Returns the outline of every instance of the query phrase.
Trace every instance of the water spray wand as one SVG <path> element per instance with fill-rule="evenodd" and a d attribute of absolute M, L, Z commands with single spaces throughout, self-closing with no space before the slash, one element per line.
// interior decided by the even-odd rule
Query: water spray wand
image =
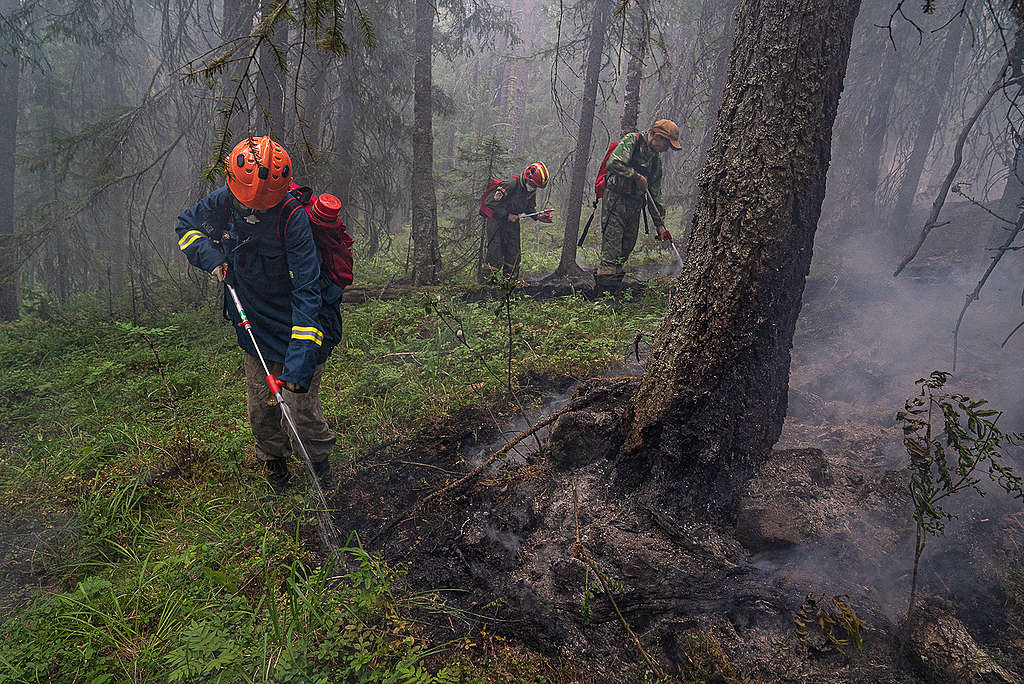
<path fill-rule="evenodd" d="M 660 225 L 664 228 L 664 220 L 657 208 L 657 206 L 650 193 L 649 189 L 645 189 L 646 197 Z M 679 251 L 671 237 L 669 237 L 668 240 L 669 244 L 676 256 L 681 270 L 684 268 L 684 263 Z"/>
<path fill-rule="evenodd" d="M 541 216 L 546 215 L 549 219 L 554 208 L 549 208 L 528 214 L 521 214 L 519 218 L 528 218 L 536 216 Z"/>
<path fill-rule="evenodd" d="M 311 462 L 308 453 L 299 435 L 297 427 L 282 394 L 283 385 L 271 372 L 267 363 L 258 345 L 250 323 L 234 287 L 225 281 L 225 285 L 234 303 L 240 317 L 240 321 L 237 325 L 244 328 L 248 333 L 252 342 L 253 346 L 265 372 L 265 380 L 267 385 L 278 404 L 281 408 L 284 416 L 295 438 L 296 443 L 303 459 L 310 467 L 312 473 Z"/>

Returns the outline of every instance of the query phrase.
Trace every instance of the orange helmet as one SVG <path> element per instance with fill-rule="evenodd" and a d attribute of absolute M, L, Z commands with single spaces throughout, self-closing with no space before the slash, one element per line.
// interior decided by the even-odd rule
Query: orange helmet
<path fill-rule="evenodd" d="M 274 207 L 284 199 L 290 187 L 292 169 L 289 155 L 282 146 L 275 142 L 268 136 L 241 140 L 224 161 L 228 187 L 237 200 L 251 209 L 264 210 Z"/>
<path fill-rule="evenodd" d="M 523 172 L 521 176 L 524 182 L 528 183 L 536 188 L 544 188 L 548 182 L 549 176 L 548 170 L 543 162 L 536 162 L 527 167 Z"/>

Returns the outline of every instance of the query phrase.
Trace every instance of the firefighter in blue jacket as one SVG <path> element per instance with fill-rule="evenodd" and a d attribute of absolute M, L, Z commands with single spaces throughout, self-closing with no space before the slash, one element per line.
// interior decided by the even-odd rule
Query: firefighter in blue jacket
<path fill-rule="evenodd" d="M 225 160 L 227 183 L 178 215 L 178 245 L 192 265 L 233 284 L 250 321 L 261 352 L 285 388 L 284 395 L 310 457 L 314 471 L 325 490 L 333 487 L 329 458 L 336 439 L 324 420 L 318 391 L 326 358 L 341 338 L 342 328 L 340 309 L 341 289 L 320 273 L 320 260 L 306 211 L 294 211 L 283 226 L 281 210 L 292 181 L 290 158 L 284 148 L 266 136 L 242 140 Z M 263 370 L 247 333 L 238 325 L 240 318 L 225 295 L 225 316 L 235 324 L 238 344 L 244 351 L 248 414 L 255 439 L 256 456 L 266 465 L 268 481 L 277 494 L 286 490 L 290 477 L 287 462 L 292 450 L 282 414 L 265 383 Z"/>

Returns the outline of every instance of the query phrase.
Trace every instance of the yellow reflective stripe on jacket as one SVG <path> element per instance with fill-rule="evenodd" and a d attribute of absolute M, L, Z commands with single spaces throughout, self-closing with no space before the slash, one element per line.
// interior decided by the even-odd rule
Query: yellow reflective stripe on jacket
<path fill-rule="evenodd" d="M 316 345 L 321 346 L 323 339 L 323 333 L 315 327 L 293 326 L 292 329 L 291 339 L 306 340 L 314 342 Z"/>
<path fill-rule="evenodd" d="M 184 251 L 188 247 L 199 238 L 203 237 L 202 233 L 196 230 L 189 230 L 179 240 L 178 242 L 180 250 Z"/>

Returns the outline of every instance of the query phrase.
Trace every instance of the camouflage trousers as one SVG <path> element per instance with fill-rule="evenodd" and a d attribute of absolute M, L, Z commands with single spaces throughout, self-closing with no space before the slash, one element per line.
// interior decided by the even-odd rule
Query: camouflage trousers
<path fill-rule="evenodd" d="M 505 276 L 513 276 L 518 274 L 521 258 L 521 231 L 519 222 L 499 221 L 493 218 L 486 218 L 486 264 L 495 270 L 501 270 Z"/>
<path fill-rule="evenodd" d="M 266 384 L 264 371 L 259 359 L 249 354 L 244 354 L 244 365 L 246 380 L 248 416 L 255 440 L 255 455 L 262 461 L 286 460 L 293 451 L 287 423 L 279 406 L 272 402 L 272 396 Z M 324 363 L 316 367 L 308 392 L 296 393 L 283 389 L 282 394 L 296 423 L 300 437 L 313 463 L 327 461 L 333 450 L 336 438 L 327 425 L 323 415 L 319 392 Z M 281 370 L 281 364 L 271 363 L 271 372 L 277 375 Z"/>
<path fill-rule="evenodd" d="M 636 245 L 644 200 L 634 201 L 612 192 L 607 192 L 602 199 L 602 234 L 599 266 L 598 264 L 597 276 L 620 275 L 624 274 L 624 265 Z"/>

